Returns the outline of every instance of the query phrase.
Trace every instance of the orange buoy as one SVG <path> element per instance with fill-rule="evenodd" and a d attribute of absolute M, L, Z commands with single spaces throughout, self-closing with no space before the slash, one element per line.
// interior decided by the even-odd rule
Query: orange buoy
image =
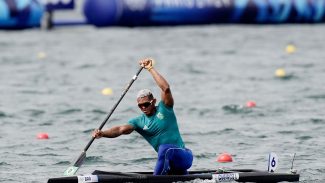
<path fill-rule="evenodd" d="M 49 139 L 49 137 L 47 133 L 41 133 L 37 134 L 37 139 Z"/>
<path fill-rule="evenodd" d="M 224 163 L 228 162 L 232 162 L 233 160 L 231 155 L 227 153 L 224 153 L 220 154 L 217 158 L 217 162 Z"/>
<path fill-rule="evenodd" d="M 256 107 L 256 103 L 253 101 L 247 101 L 246 103 L 246 107 L 251 108 Z"/>

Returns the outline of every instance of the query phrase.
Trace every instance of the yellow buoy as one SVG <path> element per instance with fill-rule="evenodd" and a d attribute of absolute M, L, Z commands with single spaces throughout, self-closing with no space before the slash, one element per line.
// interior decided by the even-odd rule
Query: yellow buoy
<path fill-rule="evenodd" d="M 296 47 L 294 45 L 290 44 L 288 46 L 287 44 L 286 51 L 289 55 L 290 54 L 294 53 L 296 51 Z"/>
<path fill-rule="evenodd" d="M 105 95 L 112 95 L 113 94 L 113 90 L 110 88 L 105 88 L 102 90 L 102 94 Z"/>
<path fill-rule="evenodd" d="M 286 71 L 282 68 L 280 68 L 275 71 L 275 76 L 281 78 L 286 77 Z"/>
<path fill-rule="evenodd" d="M 37 56 L 39 60 L 40 59 L 45 59 L 47 56 L 45 52 L 38 52 Z"/>

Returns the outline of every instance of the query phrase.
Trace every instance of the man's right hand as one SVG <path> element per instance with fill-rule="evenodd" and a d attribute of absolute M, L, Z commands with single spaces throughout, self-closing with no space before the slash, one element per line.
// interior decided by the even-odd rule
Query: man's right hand
<path fill-rule="evenodd" d="M 146 58 L 139 61 L 140 66 L 141 66 L 148 70 L 152 69 L 153 65 L 153 59 L 151 58 Z"/>
<path fill-rule="evenodd" d="M 104 132 L 98 129 L 97 129 L 93 131 L 92 136 L 93 137 L 97 139 L 101 138 L 101 136 L 102 138 L 104 134 L 102 133 Z"/>

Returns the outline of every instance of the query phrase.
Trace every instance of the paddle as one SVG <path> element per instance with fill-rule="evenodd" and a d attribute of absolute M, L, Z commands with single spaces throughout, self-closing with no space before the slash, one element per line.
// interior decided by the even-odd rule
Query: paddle
<path fill-rule="evenodd" d="M 81 166 L 83 162 L 86 157 L 86 152 L 91 145 L 95 139 L 93 136 L 92 138 L 86 146 L 76 161 L 73 165 L 67 168 L 69 169 L 65 170 L 64 175 L 69 176 L 74 175 L 78 170 Z M 141 67 L 133 77 L 131 81 L 129 83 L 126 88 L 117 102 L 113 107 L 110 112 L 102 123 L 98 129 L 101 130 L 119 104 L 129 89 L 133 83 L 137 78 L 141 71 L 142 71 L 143 67 Z"/>

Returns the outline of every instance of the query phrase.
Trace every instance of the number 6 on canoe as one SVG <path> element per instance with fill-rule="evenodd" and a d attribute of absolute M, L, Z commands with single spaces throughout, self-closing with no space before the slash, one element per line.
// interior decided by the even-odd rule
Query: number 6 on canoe
<path fill-rule="evenodd" d="M 81 166 L 83 162 L 86 157 L 86 152 L 91 145 L 95 139 L 93 136 L 92 138 L 86 146 L 78 158 L 75 163 L 66 170 L 65 169 L 64 175 L 69 176 L 74 175 L 78 170 Z M 137 72 L 129 83 L 124 91 L 117 102 L 112 108 L 110 112 L 102 123 L 98 129 L 101 130 L 119 104 L 129 89 L 133 83 L 137 78 L 141 71 L 142 71 L 143 67 L 141 67 Z"/>

